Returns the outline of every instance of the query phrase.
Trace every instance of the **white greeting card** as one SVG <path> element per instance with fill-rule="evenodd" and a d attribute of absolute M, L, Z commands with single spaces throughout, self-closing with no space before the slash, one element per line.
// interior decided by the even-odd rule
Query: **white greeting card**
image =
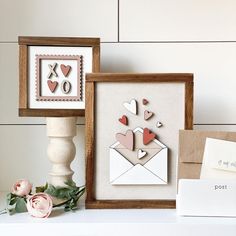
<path fill-rule="evenodd" d="M 218 139 L 208 138 L 206 140 L 204 153 L 202 166 L 201 170 L 201 174 L 200 178 L 203 179 L 209 179 L 213 178 L 218 179 L 235 179 L 236 181 L 236 142 L 227 141 Z"/>

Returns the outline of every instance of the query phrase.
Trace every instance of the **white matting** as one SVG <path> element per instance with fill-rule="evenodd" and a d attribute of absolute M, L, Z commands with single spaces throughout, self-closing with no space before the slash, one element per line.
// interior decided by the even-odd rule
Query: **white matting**
<path fill-rule="evenodd" d="M 29 108 L 49 108 L 54 109 L 58 108 L 65 109 L 85 109 L 85 100 L 84 102 L 85 94 L 85 74 L 91 72 L 92 72 L 92 47 L 56 47 L 50 46 L 52 47 L 44 46 L 30 46 L 29 49 L 29 95 L 28 93 L 29 99 Z M 82 101 L 56 101 L 58 102 L 52 101 L 36 101 L 35 90 L 36 92 L 35 79 L 36 79 L 35 75 L 36 71 L 35 66 L 35 57 L 37 54 L 56 55 L 83 55 L 82 64 Z"/>

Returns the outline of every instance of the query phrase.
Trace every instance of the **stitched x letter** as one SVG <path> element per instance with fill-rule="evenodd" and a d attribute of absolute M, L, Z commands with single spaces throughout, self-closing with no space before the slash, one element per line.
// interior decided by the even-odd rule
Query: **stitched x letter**
<path fill-rule="evenodd" d="M 52 64 L 54 65 L 48 64 L 50 71 L 47 77 L 48 78 L 49 78 L 53 75 L 56 77 L 58 77 L 57 72 L 56 74 L 55 70 L 57 66 L 57 63 Z"/>

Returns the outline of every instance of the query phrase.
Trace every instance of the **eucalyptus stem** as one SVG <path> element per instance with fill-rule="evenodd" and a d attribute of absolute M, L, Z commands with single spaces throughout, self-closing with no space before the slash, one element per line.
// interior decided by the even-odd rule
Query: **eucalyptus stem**
<path fill-rule="evenodd" d="M 6 209 L 4 209 L 0 211 L 0 215 L 8 213 L 8 210 Z"/>
<path fill-rule="evenodd" d="M 85 190 L 85 187 L 81 188 L 83 189 L 78 189 L 80 190 L 76 193 L 77 197 L 77 201 L 78 201 L 80 197 L 84 194 Z M 69 198 L 69 199 L 61 203 L 54 205 L 53 204 L 53 208 L 59 207 L 64 205 L 71 201 L 72 198 Z"/>

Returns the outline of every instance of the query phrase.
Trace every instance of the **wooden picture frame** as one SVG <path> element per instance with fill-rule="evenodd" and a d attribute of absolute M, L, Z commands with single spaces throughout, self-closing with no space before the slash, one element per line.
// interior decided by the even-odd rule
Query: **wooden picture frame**
<path fill-rule="evenodd" d="M 122 115 L 125 110 L 123 106 L 120 111 L 115 111 L 119 105 L 120 97 L 131 98 L 137 95 L 138 104 L 143 108 L 148 101 L 143 100 L 143 104 L 141 104 L 141 99 L 138 94 L 140 90 L 144 94 L 146 89 L 155 96 L 163 96 L 157 95 L 156 91 L 161 91 L 164 85 L 173 94 L 181 94 L 179 100 L 182 108 L 179 110 L 184 112 L 178 116 L 184 121 L 181 123 L 182 129 L 193 129 L 193 74 L 185 74 L 181 73 L 175 74 L 124 74 L 104 73 L 86 74 L 86 108 L 85 112 L 86 122 L 86 187 L 87 191 L 86 208 L 176 208 L 175 198 L 168 199 L 162 198 L 161 199 L 146 197 L 145 195 L 145 199 L 135 196 L 136 186 L 132 186 L 135 190 L 132 194 L 135 198 L 125 197 L 119 198 L 120 190 L 126 193 L 130 185 L 124 186 L 114 186 L 114 188 L 104 176 L 108 175 L 107 167 L 108 157 L 108 152 L 101 140 L 106 139 L 110 135 L 102 136 L 106 131 L 112 129 L 107 126 L 110 119 L 117 127 L 123 124 L 117 124 L 118 120 L 117 114 Z M 178 152 L 178 133 L 180 128 L 176 127 L 174 144 L 176 145 L 174 153 Z M 176 172 L 170 185 L 175 187 L 174 191 L 176 194 L 176 186 L 177 174 Z M 144 192 L 151 186 L 144 186 L 142 193 L 149 194 Z M 100 154 L 102 149 L 105 149 L 105 156 Z M 129 94 L 129 92 L 136 87 L 136 90 Z M 150 107 L 156 102 L 150 102 Z M 140 114 L 138 119 L 142 119 L 142 114 Z M 105 189 L 111 190 L 105 194 Z M 177 93 L 173 92 L 176 86 Z M 106 145 L 107 148 L 112 142 L 112 141 Z M 166 91 L 167 97 L 171 96 Z M 109 118 L 115 113 L 115 117 Z M 177 156 L 175 162 L 177 166 Z M 170 101 L 175 100 L 173 97 Z M 175 165 L 173 169 L 177 169 Z M 100 184 L 101 181 L 105 183 Z M 123 191 L 122 187 L 126 189 Z M 143 186 L 137 186 L 138 188 Z M 98 155 L 98 150 L 100 155 Z"/>
<path fill-rule="evenodd" d="M 34 116 L 41 117 L 78 116 L 84 116 L 85 102 L 85 73 L 100 72 L 100 38 L 79 38 L 57 37 L 27 37 L 21 36 L 18 38 L 19 48 L 19 116 Z M 56 69 L 52 68 L 54 62 Z M 55 73 L 54 79 L 52 73 Z"/>

